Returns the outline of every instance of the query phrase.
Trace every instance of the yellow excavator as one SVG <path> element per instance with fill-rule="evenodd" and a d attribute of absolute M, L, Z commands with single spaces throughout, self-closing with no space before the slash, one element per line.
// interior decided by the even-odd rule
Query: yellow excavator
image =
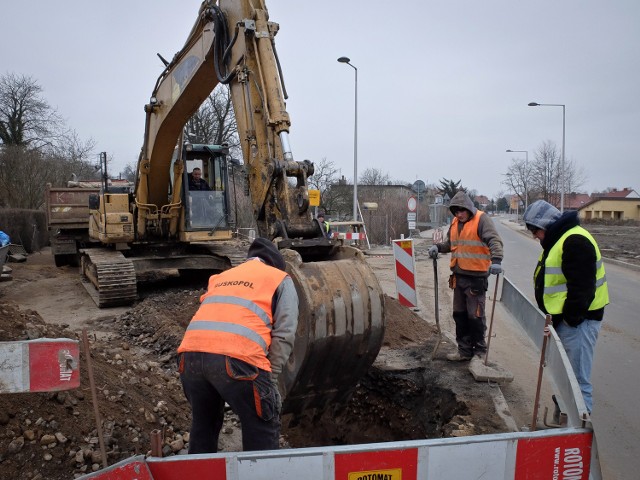
<path fill-rule="evenodd" d="M 259 235 L 273 240 L 287 259 L 287 271 L 293 279 L 300 298 L 300 319 L 293 353 L 279 381 L 284 400 L 283 412 L 299 413 L 308 409 L 324 409 L 327 405 L 343 402 L 379 353 L 384 331 L 384 297 L 379 283 L 360 250 L 342 244 L 341 240 L 326 238 L 310 210 L 307 178 L 315 172 L 312 162 L 294 160 L 289 141 L 290 119 L 286 109 L 282 75 L 274 41 L 279 25 L 270 21 L 264 0 L 204 0 L 184 47 L 173 57 L 159 77 L 147 106 L 144 142 L 138 164 L 138 173 L 134 194 L 103 192 L 95 196 L 90 212 L 90 236 L 102 246 L 82 250 L 81 271 L 94 284 L 105 306 L 133 301 L 137 274 L 145 269 L 167 265 L 178 270 L 205 267 L 213 272 L 230 268 L 229 253 L 238 252 L 234 244 L 228 206 L 226 171 L 228 156 L 223 146 L 189 145 L 183 138 L 184 125 L 218 84 L 229 85 L 248 181 L 250 200 Z M 212 190 L 191 191 L 188 187 L 189 163 L 200 168 Z"/>

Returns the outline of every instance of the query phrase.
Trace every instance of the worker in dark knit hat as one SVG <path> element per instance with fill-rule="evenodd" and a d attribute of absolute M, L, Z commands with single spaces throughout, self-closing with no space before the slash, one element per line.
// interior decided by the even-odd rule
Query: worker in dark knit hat
<path fill-rule="evenodd" d="M 239 417 L 242 429 L 243 451 L 279 449 L 281 398 L 278 386 L 278 377 L 292 352 L 298 319 L 298 296 L 291 277 L 285 272 L 285 260 L 274 243 L 264 238 L 258 238 L 249 246 L 247 262 L 210 277 L 207 292 L 200 297 L 201 306 L 191 320 L 178 351 L 179 372 L 184 391 L 192 409 L 192 420 L 189 444 L 189 454 L 217 452 L 219 435 L 223 422 L 225 401 Z"/>
<path fill-rule="evenodd" d="M 259 258 L 266 264 L 284 271 L 286 266 L 284 258 L 274 243 L 262 237 L 258 237 L 253 242 L 249 248 L 247 255 L 248 259 L 255 258 Z"/>
<path fill-rule="evenodd" d="M 581 227 L 577 211 L 566 211 L 562 213 L 554 206 L 543 200 L 537 200 L 526 209 L 523 217 L 527 228 L 540 243 L 542 250 L 534 272 L 534 291 L 538 307 L 546 314 L 552 314 L 553 326 L 561 340 L 581 389 L 587 410 L 591 413 L 593 404 L 592 395 L 591 373 L 595 346 L 602 323 L 604 308 L 609 302 L 607 281 L 603 262 L 597 243 L 587 230 Z"/>

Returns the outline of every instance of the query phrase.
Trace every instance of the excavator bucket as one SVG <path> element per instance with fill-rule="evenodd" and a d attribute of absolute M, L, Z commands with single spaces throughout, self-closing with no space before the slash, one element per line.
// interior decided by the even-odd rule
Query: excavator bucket
<path fill-rule="evenodd" d="M 287 265 L 287 271 L 294 281 L 299 297 L 299 323 L 293 352 L 281 376 L 281 389 L 284 393 L 283 413 L 299 414 L 310 409 L 320 412 L 333 405 L 345 403 L 360 379 L 367 371 L 375 359 L 381 347 L 384 333 L 384 296 L 378 281 L 361 251 L 352 247 L 337 247 L 331 257 L 321 261 L 303 262 L 299 254 L 292 250 L 283 250 Z"/>

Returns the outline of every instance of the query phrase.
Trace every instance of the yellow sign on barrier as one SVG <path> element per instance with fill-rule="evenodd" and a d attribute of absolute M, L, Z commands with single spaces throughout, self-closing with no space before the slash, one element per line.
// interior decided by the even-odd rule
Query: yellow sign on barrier
<path fill-rule="evenodd" d="M 320 191 L 318 190 L 314 190 L 310 189 L 308 190 L 310 206 L 314 206 L 315 207 L 320 206 Z"/>

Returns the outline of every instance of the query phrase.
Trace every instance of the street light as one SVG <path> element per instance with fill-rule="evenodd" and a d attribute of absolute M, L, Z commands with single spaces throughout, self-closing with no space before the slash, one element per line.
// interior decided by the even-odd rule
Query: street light
<path fill-rule="evenodd" d="M 528 151 L 515 150 L 507 149 L 506 152 L 511 153 L 525 153 L 525 167 L 524 171 L 523 180 L 525 192 L 525 212 L 528 206 L 528 191 L 527 187 L 528 167 Z"/>
<path fill-rule="evenodd" d="M 357 188 L 357 133 L 358 129 L 357 124 L 358 103 L 357 98 L 357 68 L 350 63 L 350 59 L 347 57 L 341 57 L 337 59 L 338 62 L 347 64 L 353 68 L 355 72 L 355 111 L 354 134 L 354 177 L 353 200 L 353 221 L 356 222 L 358 218 L 357 209 L 358 211 Z"/>
<path fill-rule="evenodd" d="M 530 102 L 527 106 L 543 106 L 562 107 L 563 114 L 562 135 L 561 169 L 560 178 L 561 184 L 560 209 L 562 213 L 564 210 L 565 182 L 565 104 L 542 104 L 535 102 Z"/>

